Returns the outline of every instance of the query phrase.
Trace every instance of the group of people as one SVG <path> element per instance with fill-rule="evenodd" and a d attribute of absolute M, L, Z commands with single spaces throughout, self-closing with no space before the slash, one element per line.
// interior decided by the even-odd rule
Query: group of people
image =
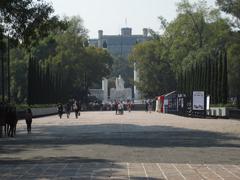
<path fill-rule="evenodd" d="M 124 112 L 124 107 L 125 105 L 129 113 L 130 112 L 133 110 L 134 104 L 129 100 L 126 101 L 128 102 L 124 105 L 125 104 L 121 101 L 119 101 L 115 100 L 114 104 L 115 112 L 116 116 L 118 114 L 123 114 Z"/>
<path fill-rule="evenodd" d="M 81 106 L 81 102 L 76 101 L 75 100 L 73 104 L 69 103 L 68 103 L 63 106 L 64 105 L 60 103 L 60 105 L 59 103 L 57 107 L 58 109 L 58 114 L 61 120 L 63 113 L 64 115 L 64 111 L 66 114 L 68 119 L 70 117 L 70 113 L 73 111 L 74 111 L 76 119 L 78 118 L 79 115 L 80 117 Z"/>

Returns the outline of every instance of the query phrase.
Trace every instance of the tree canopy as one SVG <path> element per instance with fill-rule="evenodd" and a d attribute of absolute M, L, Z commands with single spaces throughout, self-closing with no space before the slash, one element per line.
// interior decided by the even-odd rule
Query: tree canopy
<path fill-rule="evenodd" d="M 238 37 L 237 32 L 232 29 L 228 19 L 222 17 L 219 9 L 208 7 L 205 1 L 199 1 L 191 4 L 188 0 L 182 0 L 177 5 L 177 16 L 172 22 L 167 22 L 163 17 L 159 17 L 163 34 L 155 36 L 158 33 L 153 33 L 152 40 L 135 46 L 132 52 L 131 59 L 132 61 L 136 62 L 140 75 L 140 81 L 135 83 L 144 96 L 146 97 L 164 94 L 174 90 L 180 90 L 180 87 L 185 87 L 185 92 L 190 93 L 190 90 L 204 90 L 209 93 L 215 92 L 215 90 L 210 91 L 211 88 L 206 85 L 213 86 L 221 90 L 214 94 L 215 97 L 220 94 L 225 97 L 220 99 L 225 102 L 226 90 L 229 85 L 230 93 L 238 91 L 236 85 L 232 85 L 232 81 L 240 77 L 237 70 L 239 66 L 238 63 L 239 57 L 236 53 L 237 44 L 233 40 Z M 217 71 L 211 76 L 205 76 L 204 73 L 210 73 L 206 68 L 212 68 L 208 64 L 208 60 L 215 67 L 214 71 Z M 192 79 L 186 81 L 192 84 L 186 85 L 180 84 L 186 82 L 185 76 Z M 224 67 L 228 68 L 229 74 L 228 74 L 229 84 L 224 76 L 228 73 Z M 207 78 L 211 79 L 216 78 L 211 82 L 207 82 Z M 225 84 L 218 83 L 221 79 Z M 231 93 L 231 96 L 236 96 L 237 94 Z M 237 1 L 234 1 L 234 5 L 237 5 Z M 223 9 L 224 3 L 222 3 L 221 9 Z M 213 103 L 219 103 L 218 99 Z M 222 87 L 226 85 L 226 89 Z M 224 62 L 228 62 L 228 65 Z"/>
<path fill-rule="evenodd" d="M 87 30 L 84 28 L 83 23 L 80 17 L 74 17 L 70 18 L 66 17 L 65 19 L 69 27 L 65 30 L 56 32 L 56 31 L 51 32 L 48 36 L 40 40 L 38 45 L 32 48 L 32 56 L 40 66 L 42 68 L 46 70 L 48 69 L 52 74 L 60 76 L 63 84 L 62 88 L 60 90 L 65 101 L 70 98 L 76 98 L 81 99 L 85 90 L 86 86 L 89 87 L 94 83 L 101 81 L 102 77 L 106 77 L 111 73 L 112 58 L 106 50 L 92 47 L 87 47 L 85 46 L 87 39 Z M 16 100 L 23 101 L 27 96 L 27 86 L 27 82 L 24 82 L 27 76 L 28 58 L 26 50 L 19 47 L 12 50 L 12 73 L 13 77 L 12 86 L 12 90 Z M 21 74 L 17 72 L 25 72 Z"/>

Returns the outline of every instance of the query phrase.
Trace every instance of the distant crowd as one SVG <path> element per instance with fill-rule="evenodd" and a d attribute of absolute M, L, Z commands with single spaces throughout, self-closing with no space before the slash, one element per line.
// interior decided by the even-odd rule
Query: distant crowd
<path fill-rule="evenodd" d="M 58 105 L 57 104 L 58 114 L 61 120 L 63 113 L 64 115 L 64 111 L 66 114 L 68 119 L 70 117 L 70 113 L 73 112 L 75 113 L 76 120 L 80 115 L 81 109 L 81 103 L 82 102 L 78 101 L 75 100 L 72 104 L 70 103 L 69 102 L 64 105 L 60 103 Z"/>

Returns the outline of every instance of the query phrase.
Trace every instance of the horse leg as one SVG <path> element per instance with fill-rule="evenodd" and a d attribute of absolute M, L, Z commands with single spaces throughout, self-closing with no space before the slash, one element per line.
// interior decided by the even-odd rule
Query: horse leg
<path fill-rule="evenodd" d="M 10 133 L 11 137 L 14 137 L 14 125 L 12 123 L 10 126 Z"/>
<path fill-rule="evenodd" d="M 6 137 L 7 135 L 7 124 L 5 122 L 4 127 L 4 131 Z"/>
<path fill-rule="evenodd" d="M 14 135 L 16 135 L 16 129 L 18 121 L 17 119 L 14 124 L 14 129 L 13 129 L 14 131 Z"/>

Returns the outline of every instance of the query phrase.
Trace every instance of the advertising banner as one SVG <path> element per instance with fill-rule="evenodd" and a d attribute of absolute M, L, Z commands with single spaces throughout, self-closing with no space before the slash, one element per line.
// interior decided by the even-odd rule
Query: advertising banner
<path fill-rule="evenodd" d="M 204 109 L 204 104 L 205 106 L 204 99 L 205 101 L 204 95 L 204 91 L 193 91 L 193 110 L 198 111 L 203 111 Z"/>

